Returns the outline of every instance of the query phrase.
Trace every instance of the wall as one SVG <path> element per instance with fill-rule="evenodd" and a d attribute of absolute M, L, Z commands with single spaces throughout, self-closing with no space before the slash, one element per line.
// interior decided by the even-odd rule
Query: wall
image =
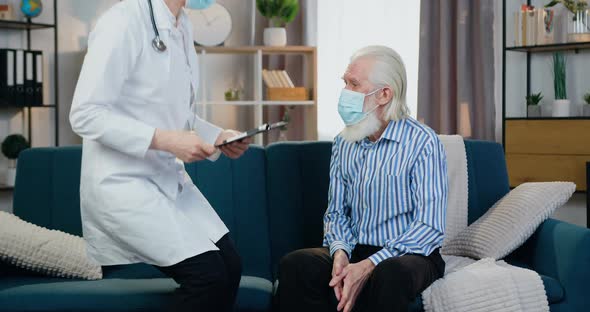
<path fill-rule="evenodd" d="M 330 1 L 317 1 L 318 11 L 318 39 L 319 86 L 318 127 L 320 140 L 331 140 L 343 129 L 343 124 L 337 114 L 337 104 L 340 91 L 343 87 L 341 78 L 349 62 L 349 58 L 355 50 L 367 45 L 386 45 L 396 50 L 404 60 L 406 67 L 408 79 L 407 102 L 414 117 L 416 113 L 418 72 L 419 36 L 420 1 L 382 0 L 368 0 L 361 3 L 357 1 L 340 1 L 337 7 Z"/>

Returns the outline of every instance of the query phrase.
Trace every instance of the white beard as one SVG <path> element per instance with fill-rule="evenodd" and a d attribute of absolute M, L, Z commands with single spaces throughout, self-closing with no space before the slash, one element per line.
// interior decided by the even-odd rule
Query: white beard
<path fill-rule="evenodd" d="M 373 134 L 379 130 L 381 126 L 381 122 L 374 112 L 372 112 L 362 120 L 354 125 L 346 126 L 344 130 L 340 133 L 341 137 L 347 141 L 352 142 L 356 142 L 361 140 Z"/>

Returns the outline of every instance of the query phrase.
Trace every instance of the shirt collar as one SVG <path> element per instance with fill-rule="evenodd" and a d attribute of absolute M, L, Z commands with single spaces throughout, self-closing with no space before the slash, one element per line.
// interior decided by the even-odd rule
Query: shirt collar
<path fill-rule="evenodd" d="M 402 139 L 406 122 L 406 118 L 395 121 L 390 121 L 388 125 L 382 135 L 382 138 L 397 142 L 399 143 Z"/>
<path fill-rule="evenodd" d="M 156 22 L 158 29 L 170 29 L 174 28 L 177 22 L 177 18 L 170 10 L 164 1 L 165 0 L 153 0 L 154 8 L 154 13 L 156 20 Z M 179 15 L 178 20 L 178 25 L 182 27 L 185 23 L 187 18 L 186 13 L 184 8 L 182 8 Z"/>

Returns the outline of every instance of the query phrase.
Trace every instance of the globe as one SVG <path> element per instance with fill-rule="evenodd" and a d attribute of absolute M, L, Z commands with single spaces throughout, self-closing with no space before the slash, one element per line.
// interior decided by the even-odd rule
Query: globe
<path fill-rule="evenodd" d="M 25 16 L 29 18 L 33 18 L 38 16 L 41 14 L 42 10 L 43 9 L 41 0 L 22 0 L 21 3 L 21 10 Z"/>

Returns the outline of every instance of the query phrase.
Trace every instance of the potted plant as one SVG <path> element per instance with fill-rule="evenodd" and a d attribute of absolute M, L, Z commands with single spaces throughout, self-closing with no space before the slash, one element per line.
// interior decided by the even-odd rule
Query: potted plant
<path fill-rule="evenodd" d="M 583 116 L 590 117 L 590 92 L 589 92 L 584 95 L 584 102 L 585 102 L 582 107 L 582 112 Z"/>
<path fill-rule="evenodd" d="M 555 99 L 552 106 L 552 117 L 565 117 L 569 116 L 570 102 L 567 98 L 566 81 L 566 65 L 567 65 L 565 56 L 561 52 L 557 52 L 553 54 L 553 63 L 554 85 L 554 91 Z"/>
<path fill-rule="evenodd" d="M 588 10 L 588 4 L 587 0 L 553 0 L 544 7 L 552 7 L 560 3 L 569 11 L 567 14 L 567 42 L 585 42 L 590 41 L 590 10 Z"/>
<path fill-rule="evenodd" d="M 291 122 L 291 113 L 295 106 L 288 106 L 283 108 L 284 109 L 283 116 L 281 120 L 282 121 L 289 123 Z M 279 129 L 279 136 L 278 141 L 286 141 L 288 140 L 287 136 L 288 126 L 287 124 Z"/>
<path fill-rule="evenodd" d="M 5 184 L 9 186 L 14 186 L 15 179 L 16 175 L 16 162 L 19 155 L 23 150 L 30 148 L 30 144 L 25 137 L 19 134 L 14 134 L 6 137 L 2 143 L 1 149 L 3 154 L 10 160 L 9 166 L 6 175 L 5 180 Z"/>
<path fill-rule="evenodd" d="M 526 97 L 527 107 L 527 117 L 531 118 L 540 117 L 541 117 L 541 108 L 539 104 L 542 99 L 543 99 L 543 96 L 540 91 L 539 93 L 530 95 Z"/>
<path fill-rule="evenodd" d="M 285 25 L 293 21 L 297 15 L 299 10 L 299 5 L 298 0 L 257 0 L 256 3 L 258 11 L 264 16 L 269 19 L 270 27 L 264 28 L 263 41 L 266 46 L 287 46 L 287 37 Z"/>

